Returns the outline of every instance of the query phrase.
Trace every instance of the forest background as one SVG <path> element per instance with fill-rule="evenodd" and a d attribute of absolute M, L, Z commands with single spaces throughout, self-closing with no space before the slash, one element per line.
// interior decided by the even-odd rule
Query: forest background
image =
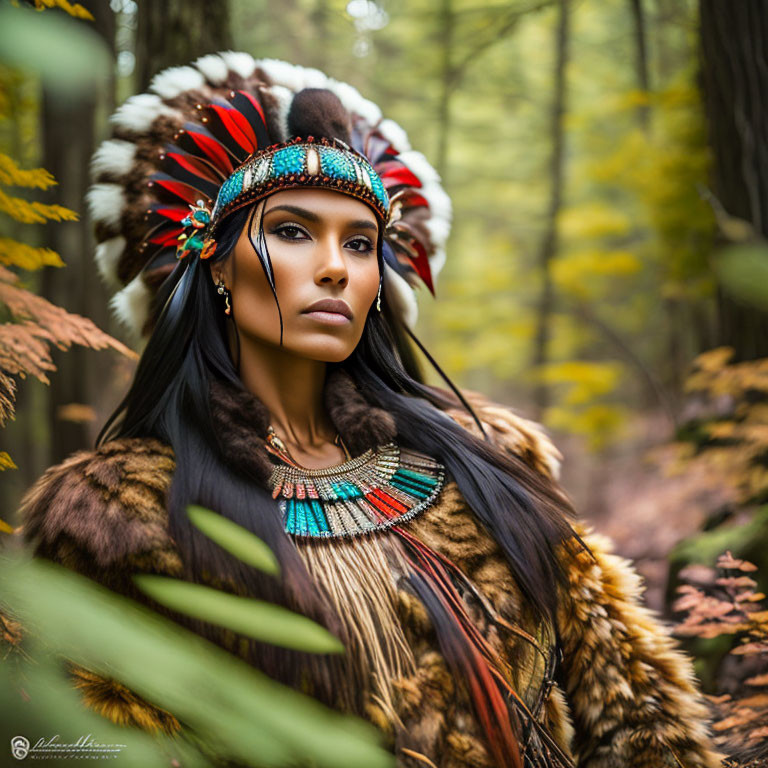
<path fill-rule="evenodd" d="M 616 541 L 618 552 L 635 560 L 648 585 L 647 602 L 669 616 L 680 569 L 697 563 L 693 581 L 703 589 L 717 578 L 712 566 L 726 549 L 758 564 L 757 585 L 768 573 L 768 278 L 768 55 L 765 48 L 768 11 L 758 0 L 730 3 L 713 0 L 533 0 L 505 2 L 474 0 L 281 0 L 162 0 L 0 4 L 0 214 L 0 413 L 3 417 L 0 492 L 2 518 L 12 529 L 20 496 L 47 467 L 92 443 L 126 388 L 135 364 L 127 348 L 136 344 L 108 313 L 109 288 L 98 277 L 86 204 L 90 155 L 109 133 L 108 116 L 127 96 L 144 90 L 158 70 L 228 48 L 317 68 L 355 86 L 400 125 L 441 174 L 455 210 L 446 264 L 437 281 L 435 299 L 422 289 L 417 334 L 457 385 L 479 391 L 544 423 L 564 455 L 563 482 L 580 514 Z M 10 16 L 26 6 L 50 6 L 38 31 L 13 35 Z M 714 663 L 709 650 L 700 652 L 699 673 L 710 690 L 722 689 L 722 646 Z M 426 366 L 431 383 L 443 382 Z"/>

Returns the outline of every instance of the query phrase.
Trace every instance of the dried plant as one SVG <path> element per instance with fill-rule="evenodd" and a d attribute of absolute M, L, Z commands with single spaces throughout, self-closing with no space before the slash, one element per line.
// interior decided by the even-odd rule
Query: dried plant
<path fill-rule="evenodd" d="M 755 768 L 768 765 L 768 612 L 764 603 L 766 596 L 757 590 L 757 582 L 749 575 L 757 572 L 757 567 L 748 561 L 734 558 L 729 551 L 718 559 L 716 569 L 698 565 L 690 566 L 679 574 L 688 583 L 678 587 L 679 596 L 673 608 L 686 616 L 676 627 L 675 634 L 685 637 L 710 639 L 722 636 L 733 636 L 734 644 L 729 653 L 735 679 L 730 683 L 731 692 L 709 697 L 715 716 L 713 727 L 717 746 L 732 757 L 725 765 Z"/>

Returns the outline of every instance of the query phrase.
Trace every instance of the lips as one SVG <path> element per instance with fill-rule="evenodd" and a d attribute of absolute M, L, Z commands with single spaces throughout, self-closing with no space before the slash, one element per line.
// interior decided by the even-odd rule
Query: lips
<path fill-rule="evenodd" d="M 342 300 L 336 299 L 323 299 L 312 304 L 302 311 L 303 314 L 314 312 L 329 312 L 339 314 L 351 320 L 353 315 L 351 310 L 348 304 Z"/>

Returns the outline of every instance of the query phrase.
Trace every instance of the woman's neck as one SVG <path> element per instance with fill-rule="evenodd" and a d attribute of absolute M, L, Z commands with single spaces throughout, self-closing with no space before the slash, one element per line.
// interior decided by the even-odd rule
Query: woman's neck
<path fill-rule="evenodd" d="M 279 349 L 248 340 L 242 340 L 239 374 L 244 386 L 264 404 L 271 416 L 271 424 L 298 463 L 308 467 L 328 466 L 344 460 L 346 454 L 334 442 L 336 431 L 324 405 L 323 392 L 327 368 L 326 362 L 296 356 Z"/>

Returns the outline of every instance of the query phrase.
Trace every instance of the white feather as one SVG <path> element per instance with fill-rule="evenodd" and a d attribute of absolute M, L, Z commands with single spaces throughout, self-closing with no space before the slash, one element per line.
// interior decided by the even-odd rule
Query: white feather
<path fill-rule="evenodd" d="M 288 137 L 288 115 L 294 94 L 288 88 L 278 85 L 272 85 L 269 90 L 270 94 L 278 101 L 278 128 L 281 135 L 273 137 L 276 142 L 285 141 Z"/>
<path fill-rule="evenodd" d="M 400 153 L 399 160 L 406 164 L 408 168 L 414 172 L 424 184 L 426 182 L 436 183 L 440 183 L 440 178 L 437 172 L 422 153 L 416 150 L 408 150 Z"/>
<path fill-rule="evenodd" d="M 418 307 L 414 291 L 407 282 L 389 265 L 385 264 L 384 280 L 386 296 L 389 303 L 409 328 L 414 329 L 418 316 Z"/>
<path fill-rule="evenodd" d="M 120 257 L 124 252 L 126 244 L 125 237 L 118 236 L 104 241 L 96 246 L 95 253 L 95 260 L 100 274 L 107 286 L 116 291 L 120 287 L 120 283 L 117 277 L 117 265 Z"/>
<path fill-rule="evenodd" d="M 186 91 L 199 89 L 204 85 L 205 80 L 201 72 L 191 66 L 169 67 L 154 76 L 148 89 L 165 99 L 172 99 Z"/>
<path fill-rule="evenodd" d="M 311 87 L 323 88 L 327 87 L 328 77 L 318 69 L 309 68 L 276 59 L 260 59 L 256 63 L 268 76 L 272 82 L 287 88 L 295 94 L 304 88 Z"/>
<path fill-rule="evenodd" d="M 412 150 L 400 153 L 399 158 L 422 182 L 420 193 L 428 202 L 431 214 L 429 219 L 424 222 L 429 231 L 432 241 L 439 251 L 446 245 L 450 232 L 452 216 L 452 207 L 450 199 L 443 187 L 438 173 L 429 163 L 421 152 Z M 434 262 L 438 270 L 444 265 L 439 259 Z M 431 268 L 437 254 L 433 254 L 430 263 Z M 445 254 L 441 256 L 443 263 Z"/>
<path fill-rule="evenodd" d="M 233 71 L 245 79 L 251 77 L 256 67 L 256 62 L 250 54 L 243 52 L 226 51 L 219 54 L 229 69 Z"/>
<path fill-rule="evenodd" d="M 119 226 L 121 217 L 125 207 L 125 199 L 123 187 L 116 184 L 101 183 L 92 185 L 86 196 L 92 221 L 115 227 Z"/>
<path fill-rule="evenodd" d="M 328 88 L 331 81 L 325 73 L 318 69 L 309 67 L 301 67 L 303 80 L 302 88 Z"/>
<path fill-rule="evenodd" d="M 131 170 L 135 159 L 136 145 L 128 141 L 114 139 L 103 141 L 91 158 L 91 176 L 94 180 L 101 174 L 108 174 L 112 176 L 124 176 Z"/>
<path fill-rule="evenodd" d="M 393 147 L 398 153 L 402 153 L 411 150 L 411 146 L 405 131 L 401 126 L 391 119 L 383 119 L 378 126 L 378 130 L 381 134 Z"/>
<path fill-rule="evenodd" d="M 113 114 L 109 119 L 112 124 L 124 130 L 139 133 L 146 133 L 157 118 L 163 116 L 174 118 L 181 124 L 184 117 L 177 111 L 164 104 L 157 94 L 143 93 L 128 98 Z"/>
<path fill-rule="evenodd" d="M 446 260 L 446 249 L 437 246 L 435 250 L 429 258 L 429 264 L 432 277 L 433 287 L 437 290 L 438 279 Z"/>
<path fill-rule="evenodd" d="M 365 119 L 371 126 L 375 125 L 382 117 L 381 111 L 375 103 L 365 98 L 352 86 L 346 83 L 330 79 L 324 87 L 336 94 L 345 108 L 349 111 L 359 115 Z"/>
<path fill-rule="evenodd" d="M 208 82 L 214 85 L 221 85 L 226 80 L 228 71 L 227 65 L 220 55 L 214 54 L 210 54 L 199 58 L 194 62 L 194 66 L 200 71 Z"/>
<path fill-rule="evenodd" d="M 113 296 L 110 302 L 110 306 L 115 316 L 137 339 L 141 337 L 142 328 L 149 314 L 150 302 L 150 293 L 142 278 L 141 273 Z"/>

